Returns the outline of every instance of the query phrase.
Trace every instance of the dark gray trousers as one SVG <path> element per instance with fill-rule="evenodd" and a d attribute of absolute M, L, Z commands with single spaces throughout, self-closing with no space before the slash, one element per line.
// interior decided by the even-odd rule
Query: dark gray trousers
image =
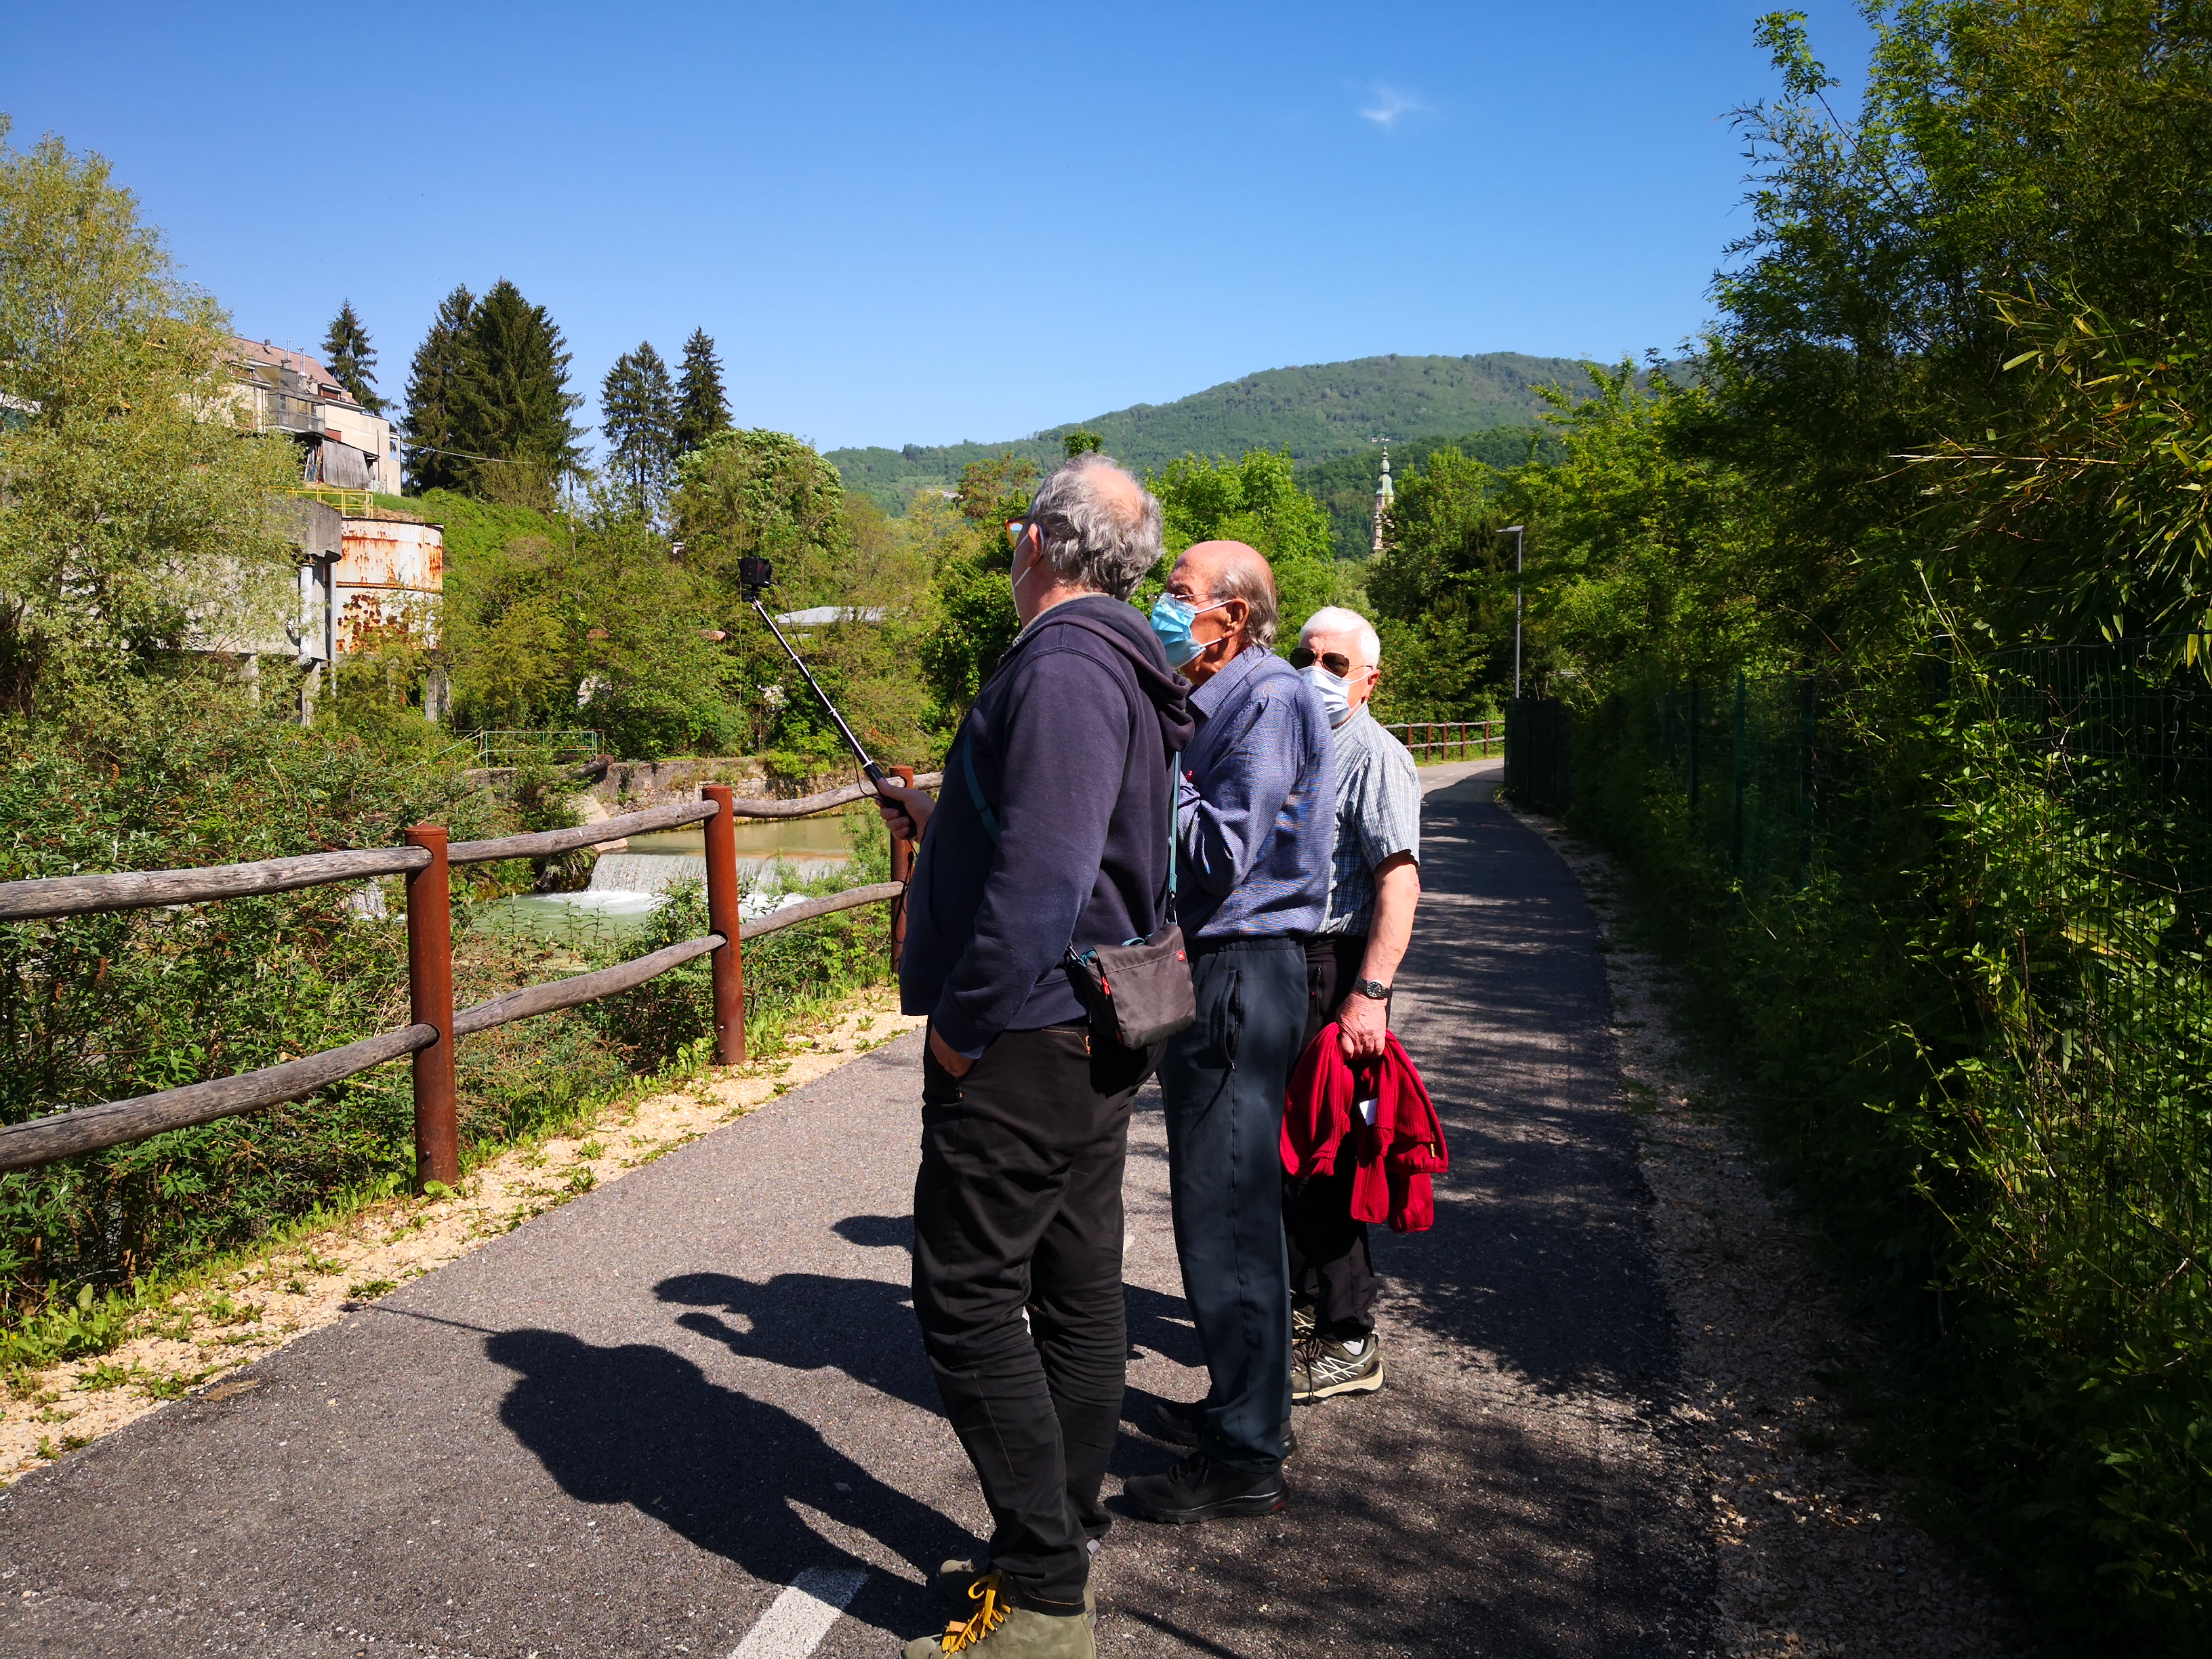
<path fill-rule="evenodd" d="M 915 1191 L 914 1303 L 948 1419 L 976 1468 L 994 1525 L 988 1553 L 1024 1604 L 1048 1612 L 1079 1611 L 1088 1574 L 1088 1539 L 1103 1534 L 1112 1522 L 1097 1500 L 1120 1420 L 1126 1362 L 1122 1188 L 1129 1105 L 1158 1051 L 1094 1050 L 1085 1030 L 1057 1027 L 1001 1033 L 964 1078 L 955 1079 L 925 1050 L 921 1158 Z"/>
<path fill-rule="evenodd" d="M 1279 1143 L 1285 1085 L 1306 1022 L 1309 999 L 1305 952 L 1301 940 L 1279 937 L 1194 945 L 1191 963 L 1198 1009 L 1196 1024 L 1170 1041 L 1159 1068 L 1168 1127 L 1172 1217 L 1186 1293 L 1211 1381 L 1200 1451 L 1224 1466 L 1252 1472 L 1270 1470 L 1283 1459 L 1283 1428 L 1291 1414 L 1289 1286 L 1282 1215 L 1282 1170 Z"/>

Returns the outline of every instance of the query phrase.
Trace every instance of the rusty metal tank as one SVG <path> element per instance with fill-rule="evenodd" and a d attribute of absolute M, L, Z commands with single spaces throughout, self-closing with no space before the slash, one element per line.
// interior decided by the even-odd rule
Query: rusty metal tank
<path fill-rule="evenodd" d="M 337 651 L 350 654 L 393 645 L 434 650 L 440 642 L 440 614 L 444 571 L 442 526 L 380 511 L 368 517 L 347 516 L 343 522 L 343 552 L 335 572 L 336 629 Z"/>

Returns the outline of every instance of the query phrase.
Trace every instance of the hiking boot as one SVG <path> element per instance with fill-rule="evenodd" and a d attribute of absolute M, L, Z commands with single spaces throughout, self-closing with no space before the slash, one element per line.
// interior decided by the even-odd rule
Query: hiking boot
<path fill-rule="evenodd" d="M 1334 1395 L 1377 1391 L 1382 1385 L 1383 1376 L 1377 1335 L 1372 1333 L 1359 1340 L 1357 1352 L 1348 1344 L 1317 1335 L 1297 1347 L 1292 1370 L 1293 1404 L 1310 1404 Z"/>
<path fill-rule="evenodd" d="M 1206 1407 L 1203 1401 L 1188 1404 L 1164 1401 L 1155 1406 L 1152 1416 L 1154 1436 L 1170 1445 L 1194 1449 L 1199 1443 L 1205 1423 Z M 1297 1439 L 1295 1429 L 1286 1423 L 1280 1429 L 1284 1437 L 1284 1457 L 1287 1459 L 1297 1452 Z"/>
<path fill-rule="evenodd" d="M 1164 1474 L 1136 1478 L 1126 1482 L 1122 1492 L 1132 1510 L 1142 1518 L 1171 1524 L 1189 1524 L 1214 1519 L 1270 1514 L 1285 1507 L 1288 1498 L 1279 1468 L 1258 1474 L 1227 1468 L 1195 1452 Z"/>
<path fill-rule="evenodd" d="M 1308 1340 L 1316 1334 L 1318 1327 L 1315 1305 L 1311 1304 L 1293 1302 L 1291 1315 L 1293 1344 Z"/>
<path fill-rule="evenodd" d="M 1009 1603 L 1001 1575 L 988 1571 L 969 1582 L 967 1617 L 951 1620 L 941 1635 L 919 1638 L 905 1645 L 902 1659 L 937 1659 L 944 1654 L 970 1653 L 977 1659 L 1097 1659 L 1091 1618 L 1048 1616 Z M 966 1567 L 970 1564 L 947 1562 L 939 1574 L 940 1585 L 946 1580 L 946 1569 Z"/>
<path fill-rule="evenodd" d="M 959 1611 L 964 1618 L 972 1612 L 973 1587 L 986 1578 L 996 1577 L 988 1565 L 981 1565 L 969 1559 L 948 1559 L 941 1563 L 933 1582 L 941 1600 L 949 1607 Z M 1095 1590 L 1086 1583 L 1084 1599 L 1086 1616 L 1095 1624 L 1096 1613 Z"/>

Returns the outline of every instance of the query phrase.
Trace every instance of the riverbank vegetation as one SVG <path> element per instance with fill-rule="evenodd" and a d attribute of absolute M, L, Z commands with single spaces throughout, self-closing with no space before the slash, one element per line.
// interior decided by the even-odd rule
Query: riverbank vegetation
<path fill-rule="evenodd" d="M 386 501 L 445 521 L 457 557 L 438 656 L 408 640 L 345 658 L 303 727 L 284 633 L 298 594 L 287 533 L 295 452 L 236 424 L 222 356 L 230 325 L 214 299 L 189 287 L 106 164 L 47 139 L 25 151 L 0 145 L 0 880 L 216 864 L 392 843 L 404 825 L 436 821 L 460 839 L 575 823 L 574 778 L 530 757 L 501 778 L 473 769 L 476 746 L 421 714 L 421 684 L 434 665 L 480 722 L 599 718 L 635 753 L 691 746 L 767 748 L 791 776 L 811 777 L 830 752 L 804 720 L 746 731 L 764 655 L 716 652 L 730 558 L 744 546 L 772 550 L 802 592 L 866 607 L 910 546 L 874 518 L 805 499 L 819 458 L 774 434 L 705 434 L 684 485 L 724 502 L 687 559 L 630 492 L 518 501 L 512 472 L 471 475 L 478 489 Z M 402 884 L 390 882 L 0 927 L 0 1123 L 227 1075 L 344 1044 L 408 1019 Z M 0 1370 L 100 1350 L 120 1338 L 145 1287 L 319 1210 L 405 1188 L 414 1164 L 406 1072 L 389 1066 L 293 1103 L 0 1178 Z M 465 1163 L 569 1119 L 645 1077 L 696 1066 L 709 1023 L 697 969 L 617 999 L 471 1038 L 458 1049 Z M 888 921 L 879 908 L 830 916 L 748 951 L 748 1025 L 760 1048 L 802 1013 L 888 972 Z M 481 925 L 485 905 L 547 874 L 520 860 L 455 872 L 455 992 L 462 1003 L 635 954 L 631 940 L 520 939 Z M 882 658 L 838 650 L 836 628 L 815 642 L 828 676 L 897 750 L 915 718 L 869 678 Z M 549 319 L 493 290 L 485 327 L 557 357 Z M 889 859 L 879 823 L 857 823 L 848 879 L 881 879 Z M 659 933 L 704 932 L 695 896 L 679 894 L 653 919 Z M 347 342 L 357 374 L 372 361 L 358 319 Z M 877 652 L 894 633 L 849 631 Z"/>
<path fill-rule="evenodd" d="M 1502 469 L 1438 454 L 1400 494 L 1397 537 L 1368 580 L 1415 662 L 1468 664 L 1510 640 L 1514 523 L 1527 526 L 1529 679 L 1574 714 L 1572 818 L 1633 868 L 1650 927 L 1696 969 L 1705 1030 L 1734 1071 L 1838 1276 L 1890 1355 L 1880 1371 L 1833 1378 L 1866 1413 L 1866 1452 L 1912 1472 L 1926 1512 L 2027 1596 L 2057 1639 L 2090 1651 L 2200 1652 L 2212 1635 L 2212 1347 L 2205 1032 L 2212 550 L 2203 337 L 2212 320 L 2205 236 L 2212 222 L 2212 16 L 2170 0 L 1907 0 L 1886 7 L 1864 102 L 1848 118 L 1796 15 L 1764 20 L 1784 95 L 1738 113 L 1756 166 L 1748 227 L 1718 278 L 1719 319 L 1687 373 L 1639 387 L 1624 364 L 1552 423 L 1565 452 L 1555 467 Z"/>

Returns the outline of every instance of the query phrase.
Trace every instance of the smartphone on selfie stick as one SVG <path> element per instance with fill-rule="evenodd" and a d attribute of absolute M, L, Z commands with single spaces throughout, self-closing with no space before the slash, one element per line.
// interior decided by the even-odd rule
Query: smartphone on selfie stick
<path fill-rule="evenodd" d="M 793 663 L 860 763 L 863 775 L 879 790 L 891 781 L 884 769 L 870 757 L 831 700 L 817 682 L 802 658 L 782 633 L 763 602 L 763 594 L 775 581 L 770 561 L 756 556 L 741 558 L 738 568 L 742 598 L 750 603 Z"/>

